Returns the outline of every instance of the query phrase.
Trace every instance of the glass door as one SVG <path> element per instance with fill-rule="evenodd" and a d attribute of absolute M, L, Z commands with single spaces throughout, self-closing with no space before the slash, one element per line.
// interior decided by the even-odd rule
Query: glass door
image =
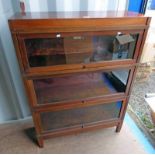
<path fill-rule="evenodd" d="M 82 64 L 90 65 L 88 64 L 96 64 L 96 63 L 100 66 L 109 61 L 113 65 L 113 61 L 117 61 L 119 65 L 119 61 L 133 59 L 135 54 L 136 49 L 136 45 L 140 36 L 139 33 L 135 32 L 128 34 L 124 32 L 120 33 L 100 32 L 84 33 L 78 32 L 80 33 L 69 33 L 47 34 L 21 35 L 19 40 L 22 41 L 22 54 L 27 55 L 22 58 L 26 58 L 25 65 L 26 69 L 30 68 L 55 67 L 59 68 L 63 66 L 63 69 L 67 69 L 67 66 L 73 67 L 73 69 L 75 65 L 80 68 Z"/>
<path fill-rule="evenodd" d="M 54 131 L 58 131 L 69 128 L 83 128 L 86 126 L 92 125 L 97 123 L 100 124 L 105 122 L 108 121 L 118 120 L 119 118 L 120 112 L 123 102 L 121 101 L 117 101 L 117 102 L 101 104 L 87 107 L 83 107 L 75 109 L 67 109 L 58 111 L 46 112 L 41 112 L 40 116 L 41 120 L 42 131 L 45 132 Z"/>
<path fill-rule="evenodd" d="M 54 77 L 41 79 L 37 79 L 33 80 L 33 84 L 35 93 L 36 95 L 38 105 L 55 104 L 53 105 L 59 104 L 66 103 L 64 104 L 75 102 L 85 102 L 86 100 L 90 100 L 98 98 L 111 97 L 115 95 L 125 94 L 127 86 L 130 70 L 128 69 L 118 69 L 120 70 L 115 70 L 95 72 L 83 73 L 78 74 L 66 75 L 62 77 Z"/>

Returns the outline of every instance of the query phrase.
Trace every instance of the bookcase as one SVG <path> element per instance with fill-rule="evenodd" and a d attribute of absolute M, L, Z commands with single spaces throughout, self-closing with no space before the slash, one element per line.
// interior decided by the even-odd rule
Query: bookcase
<path fill-rule="evenodd" d="M 17 13 L 9 19 L 9 24 L 20 67 L 21 73 L 27 94 L 36 132 L 36 136 L 39 146 L 43 147 L 44 140 L 48 138 L 62 135 L 81 132 L 96 129 L 116 126 L 116 132 L 120 132 L 126 110 L 137 67 L 142 51 L 150 21 L 150 17 L 144 17 L 143 15 L 130 12 L 117 12 L 109 11 L 107 12 L 67 12 L 21 13 Z"/>

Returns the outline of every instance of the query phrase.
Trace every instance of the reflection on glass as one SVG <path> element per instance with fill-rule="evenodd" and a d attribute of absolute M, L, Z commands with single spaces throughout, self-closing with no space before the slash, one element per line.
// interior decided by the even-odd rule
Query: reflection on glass
<path fill-rule="evenodd" d="M 138 35 L 121 35 L 119 36 L 78 36 L 59 38 L 39 38 L 25 39 L 26 52 L 27 52 L 30 67 L 48 66 L 57 65 L 68 64 L 87 63 L 112 60 L 128 59 L 132 58 L 134 53 L 135 47 L 138 37 Z"/>
<path fill-rule="evenodd" d="M 93 124 L 91 123 L 99 122 L 112 119 L 117 119 L 119 116 L 120 110 L 123 102 L 119 101 L 118 102 L 105 104 L 81 108 L 75 109 L 70 109 L 61 111 L 51 112 L 47 112 L 41 113 L 41 118 L 42 126 L 44 131 L 49 130 L 53 130 L 70 127 L 77 126 L 88 125 L 89 123 Z"/>
<path fill-rule="evenodd" d="M 38 102 L 38 104 L 46 104 L 48 103 L 52 104 L 56 102 L 63 102 L 77 100 L 83 100 L 87 98 L 99 97 L 105 95 L 111 94 L 119 92 L 125 92 L 126 87 L 129 74 L 129 70 L 114 70 L 116 71 L 102 72 L 95 72 L 78 74 L 70 75 L 62 77 L 56 77 L 45 79 L 40 79 L 34 80 L 34 85 Z"/>

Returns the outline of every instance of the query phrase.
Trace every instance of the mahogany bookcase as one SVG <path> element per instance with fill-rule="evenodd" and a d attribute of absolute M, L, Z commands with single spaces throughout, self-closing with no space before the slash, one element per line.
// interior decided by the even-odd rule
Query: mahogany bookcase
<path fill-rule="evenodd" d="M 48 138 L 61 135 L 86 131 L 94 129 L 110 127 L 116 126 L 116 132 L 120 131 L 123 121 L 137 67 L 142 51 L 150 21 L 150 17 L 145 17 L 142 15 L 131 12 L 115 12 L 110 11 L 106 12 L 64 12 L 30 13 L 18 13 L 9 19 L 9 24 L 20 67 L 21 73 L 32 113 L 37 138 L 39 146 L 43 148 L 43 141 Z"/>

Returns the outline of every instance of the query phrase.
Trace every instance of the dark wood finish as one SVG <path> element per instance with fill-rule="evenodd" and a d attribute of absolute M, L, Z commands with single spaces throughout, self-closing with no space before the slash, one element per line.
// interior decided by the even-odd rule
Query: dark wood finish
<path fill-rule="evenodd" d="M 22 14 L 18 13 L 9 19 L 9 24 L 16 51 L 17 56 L 19 63 L 23 80 L 29 101 L 39 146 L 43 148 L 43 141 L 48 138 L 63 135 L 91 130 L 101 128 L 116 126 L 116 132 L 120 131 L 122 126 L 133 82 L 136 72 L 136 67 L 139 61 L 145 40 L 151 18 L 132 12 L 118 12 L 109 11 L 107 12 L 67 12 L 31 13 Z M 93 49 L 91 41 L 91 37 L 96 36 L 100 37 L 105 36 L 111 37 L 117 35 L 118 31 L 124 34 L 131 34 L 137 36 L 135 43 L 128 45 L 127 55 L 132 50 L 134 51 L 132 57 L 124 57 L 123 59 L 115 60 L 113 59 L 114 53 L 108 55 L 106 59 L 87 63 L 83 63 L 81 60 L 91 54 Z M 31 50 L 34 45 L 27 47 L 26 48 L 25 39 L 38 39 L 62 37 L 62 38 L 71 37 L 80 38 L 81 36 L 86 37 L 85 42 L 68 38 L 64 40 L 60 39 L 62 42 L 60 43 L 61 47 L 49 47 L 50 51 L 46 50 L 46 48 L 31 54 L 31 56 L 45 56 L 57 54 L 62 56 L 64 53 L 69 55 L 69 64 L 62 63 L 58 65 L 52 65 L 32 67 L 30 64 L 27 49 Z M 127 73 L 122 70 L 131 70 L 125 85 L 119 76 L 121 75 L 121 77 Z M 105 86 L 105 82 L 100 79 L 100 76 L 103 71 L 110 82 Z M 97 75 L 93 82 L 92 78 L 87 78 L 81 75 L 91 75 L 95 73 Z M 109 107 L 112 105 L 117 105 L 118 101 L 122 103 L 117 110 L 116 106 Z M 42 88 L 42 84 L 36 84 L 43 81 L 48 85 Z M 108 47 L 105 52 L 114 52 L 114 50 Z M 76 49 L 79 49 L 77 55 L 73 55 L 76 53 Z M 116 90 L 111 92 L 109 88 Z M 69 80 L 64 80 L 67 76 Z M 60 57 L 55 59 L 59 61 Z M 76 59 L 78 55 L 79 60 Z M 52 82 L 54 79 L 55 83 Z"/>

